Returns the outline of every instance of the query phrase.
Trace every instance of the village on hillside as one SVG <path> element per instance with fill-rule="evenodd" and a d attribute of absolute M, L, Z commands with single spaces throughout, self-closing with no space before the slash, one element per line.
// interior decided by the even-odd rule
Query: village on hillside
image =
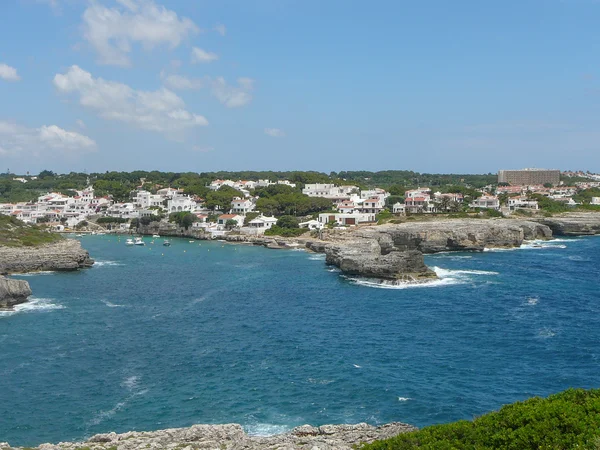
<path fill-rule="evenodd" d="M 560 172 L 540 169 L 526 169 L 517 171 L 499 171 L 497 183 L 476 189 L 468 187 L 447 192 L 427 187 L 417 187 L 391 193 L 382 187 L 362 188 L 354 184 L 330 183 L 297 183 L 287 180 L 271 181 L 267 179 L 247 180 L 215 179 L 205 186 L 209 192 L 222 193 L 225 200 L 217 204 L 179 188 L 167 187 L 147 182 L 143 178 L 125 201 L 117 201 L 110 195 L 98 195 L 94 185 L 67 193 L 49 192 L 39 195 L 35 201 L 6 203 L 0 203 L 0 214 L 12 216 L 26 223 L 42 225 L 54 231 L 94 230 L 127 232 L 152 221 L 167 220 L 217 236 L 233 231 L 250 235 L 259 235 L 278 226 L 318 230 L 324 227 L 347 227 L 376 223 L 383 217 L 429 214 L 456 214 L 479 211 L 493 217 L 536 212 L 545 209 L 552 210 L 576 207 L 583 202 L 577 200 L 578 194 L 600 192 L 600 175 L 578 173 L 568 174 L 580 181 L 568 185 L 560 179 Z M 586 195 L 584 203 L 588 206 L 600 208 L 600 195 Z M 27 183 L 36 180 L 35 176 L 12 177 L 12 182 Z M 278 223 L 282 216 L 294 216 L 298 219 L 290 225 Z M 283 211 L 277 199 L 287 195 L 287 205 Z M 298 212 L 298 200 L 313 202 Z"/>

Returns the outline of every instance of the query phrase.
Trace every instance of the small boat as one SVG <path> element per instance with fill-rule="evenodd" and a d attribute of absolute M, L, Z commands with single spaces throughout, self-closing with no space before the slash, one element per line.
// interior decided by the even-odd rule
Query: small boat
<path fill-rule="evenodd" d="M 189 243 L 193 243 L 196 241 L 192 240 L 189 240 Z"/>
<path fill-rule="evenodd" d="M 145 244 L 141 237 L 136 237 L 134 243 L 134 245 L 139 246 L 144 246 Z"/>
<path fill-rule="evenodd" d="M 171 246 L 171 242 L 169 240 L 165 240 L 163 243 L 163 246 Z"/>
<path fill-rule="evenodd" d="M 83 237 L 83 234 L 76 234 L 76 237 Z"/>
<path fill-rule="evenodd" d="M 160 238 L 160 235 L 157 234 L 153 234 L 152 237 L 155 238 Z"/>
<path fill-rule="evenodd" d="M 133 239 L 129 238 L 128 238 L 125 243 L 126 246 L 133 246 L 134 244 L 134 243 Z"/>

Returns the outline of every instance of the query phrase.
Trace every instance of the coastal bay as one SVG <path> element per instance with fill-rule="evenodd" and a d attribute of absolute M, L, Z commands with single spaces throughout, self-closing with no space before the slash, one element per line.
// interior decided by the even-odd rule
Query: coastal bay
<path fill-rule="evenodd" d="M 34 294 L 30 302 L 0 314 L 0 341 L 7 344 L 1 368 L 2 437 L 13 445 L 36 445 L 43 442 L 80 441 L 99 433 L 184 427 L 199 423 L 240 423 L 249 434 L 274 434 L 305 424 L 406 422 L 420 427 L 470 417 L 518 399 L 555 392 L 570 386 L 592 387 L 597 383 L 596 342 L 600 339 L 595 311 L 599 240 L 593 237 L 525 242 L 521 249 L 499 248 L 484 252 L 459 252 L 425 255 L 424 262 L 439 278 L 418 286 L 382 286 L 362 277 L 346 276 L 324 264 L 325 255 L 295 251 L 271 251 L 258 246 L 229 245 L 225 242 L 172 239 L 172 247 L 165 248 L 157 241 L 144 247 L 125 247 L 123 237 L 87 235 L 80 240 L 97 262 L 90 270 L 14 276 L 30 282 Z M 17 412 L 32 411 L 25 418 Z"/>

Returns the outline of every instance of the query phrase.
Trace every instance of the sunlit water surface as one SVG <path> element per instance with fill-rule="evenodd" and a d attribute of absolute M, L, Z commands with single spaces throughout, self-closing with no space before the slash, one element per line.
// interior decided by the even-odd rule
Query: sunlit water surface
<path fill-rule="evenodd" d="M 558 240 L 511 251 L 439 254 L 425 258 L 442 278 L 428 286 L 381 288 L 367 280 L 347 279 L 325 265 L 323 256 L 297 251 L 276 251 L 255 247 L 173 239 L 172 247 L 162 247 L 162 239 L 143 247 L 126 247 L 123 240 L 109 235 L 80 238 L 97 262 L 93 268 L 75 273 L 46 273 L 26 276 L 34 292 L 34 300 L 0 316 L 0 439 L 17 446 L 80 439 L 99 432 L 158 429 L 204 423 L 242 423 L 251 434 L 271 434 L 304 424 L 404 421 L 419 426 L 472 417 L 513 401 L 536 395 L 545 395 L 571 387 L 600 387 L 600 237 Z"/>

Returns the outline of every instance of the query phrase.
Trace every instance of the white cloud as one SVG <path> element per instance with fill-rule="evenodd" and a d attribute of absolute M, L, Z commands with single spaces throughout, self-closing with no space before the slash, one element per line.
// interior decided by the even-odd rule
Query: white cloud
<path fill-rule="evenodd" d="M 77 118 L 76 123 L 81 129 L 86 129 L 86 126 L 83 120 L 79 119 L 78 120 Z"/>
<path fill-rule="evenodd" d="M 60 92 L 67 94 L 77 94 L 81 105 L 94 111 L 102 118 L 124 122 L 142 129 L 165 133 L 173 133 L 192 127 L 208 125 L 208 121 L 203 116 L 191 113 L 186 110 L 184 101 L 173 92 L 165 88 L 154 91 L 143 91 L 135 90 L 125 84 L 92 77 L 90 73 L 74 65 L 64 74 L 57 74 L 54 78 L 54 84 Z"/>
<path fill-rule="evenodd" d="M 225 36 L 227 31 L 225 25 L 221 24 L 217 24 L 214 28 L 214 30 L 222 36 Z"/>
<path fill-rule="evenodd" d="M 191 63 L 209 63 L 214 61 L 218 59 L 218 55 L 214 53 L 206 51 L 197 47 L 193 47 L 191 57 Z"/>
<path fill-rule="evenodd" d="M 39 128 L 29 128 L 13 123 L 0 120 L 0 153 L 11 154 L 27 153 L 38 155 L 48 151 L 56 150 L 64 152 L 82 152 L 93 151 L 97 148 L 95 141 L 88 137 L 79 133 L 65 130 L 55 125 L 43 126 Z"/>
<path fill-rule="evenodd" d="M 174 75 L 163 76 L 163 81 L 166 86 L 172 89 L 177 90 L 194 90 L 202 88 L 204 84 L 203 80 L 196 78 L 188 78 L 183 76 L 172 74 Z"/>
<path fill-rule="evenodd" d="M 132 44 L 137 43 L 141 44 L 144 49 L 150 50 L 157 46 L 166 44 L 171 48 L 178 47 L 183 40 L 199 31 L 198 27 L 188 18 L 181 18 L 174 12 L 156 4 L 151 0 L 117 0 L 120 6 L 109 8 L 94 1 L 88 6 L 83 15 L 83 36 L 98 54 L 99 63 L 110 65 L 125 66 L 130 66 L 129 54 L 132 49 Z"/>
<path fill-rule="evenodd" d="M 285 137 L 286 135 L 284 131 L 280 129 L 276 128 L 265 128 L 265 130 L 264 131 L 266 135 L 273 137 L 277 137 L 277 138 L 281 137 Z"/>
<path fill-rule="evenodd" d="M 5 80 L 8 81 L 18 81 L 21 79 L 19 75 L 18 76 L 17 71 L 15 68 L 3 63 L 0 63 L 0 78 Z"/>
<path fill-rule="evenodd" d="M 251 91 L 253 90 L 254 79 L 246 78 L 238 78 L 238 87 L 228 85 L 222 76 L 212 80 L 212 94 L 223 104 L 229 108 L 241 107 L 249 103 L 252 99 Z"/>

